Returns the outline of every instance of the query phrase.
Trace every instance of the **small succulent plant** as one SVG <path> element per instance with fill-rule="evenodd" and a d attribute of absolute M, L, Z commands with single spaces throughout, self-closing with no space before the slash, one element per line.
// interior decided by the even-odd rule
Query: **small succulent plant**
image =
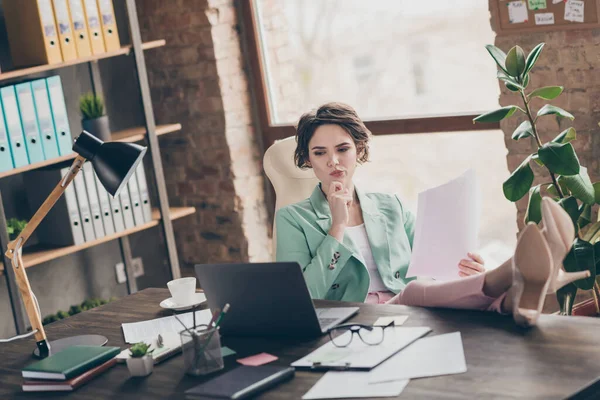
<path fill-rule="evenodd" d="M 130 349 L 130 353 L 131 357 L 138 358 L 145 357 L 143 356 L 149 355 L 154 351 L 152 350 L 148 350 L 150 346 L 150 345 L 147 344 L 143 342 L 138 342 L 133 345 Z"/>

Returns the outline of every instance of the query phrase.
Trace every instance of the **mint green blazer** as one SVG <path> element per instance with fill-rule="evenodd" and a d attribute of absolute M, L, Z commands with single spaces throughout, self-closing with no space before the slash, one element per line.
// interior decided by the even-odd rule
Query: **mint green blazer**
<path fill-rule="evenodd" d="M 276 254 L 277 261 L 296 261 L 301 265 L 306 282 L 312 298 L 357 302 L 364 302 L 367 297 L 370 279 L 365 263 L 357 247 L 346 234 L 342 243 L 329 234 L 332 220 L 329 205 L 318 184 L 309 199 L 281 208 L 276 214 L 277 245 Z M 411 279 L 405 277 L 410 260 L 414 234 L 414 215 L 404 207 L 396 195 L 377 193 L 363 193 L 356 188 L 362 210 L 364 222 L 375 262 L 385 286 L 394 293 L 401 292 Z"/>

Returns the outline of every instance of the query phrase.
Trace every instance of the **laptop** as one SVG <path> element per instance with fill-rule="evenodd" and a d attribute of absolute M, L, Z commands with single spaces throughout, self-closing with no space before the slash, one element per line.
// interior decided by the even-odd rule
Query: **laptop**
<path fill-rule="evenodd" d="M 207 298 L 208 305 L 211 310 L 222 309 L 226 303 L 230 303 L 230 309 L 223 319 L 219 329 L 222 334 L 236 336 L 282 336 L 315 337 L 322 335 L 330 328 L 339 324 L 358 312 L 358 307 L 315 308 L 306 285 L 300 264 L 293 262 L 276 262 L 270 263 L 223 264 L 201 264 L 195 266 L 196 275 Z"/>

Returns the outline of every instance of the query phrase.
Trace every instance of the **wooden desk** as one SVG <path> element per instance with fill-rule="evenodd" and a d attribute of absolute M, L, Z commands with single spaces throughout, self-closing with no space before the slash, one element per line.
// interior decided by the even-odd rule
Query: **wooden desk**
<path fill-rule="evenodd" d="M 435 335 L 461 330 L 468 368 L 466 374 L 415 380 L 410 382 L 400 397 L 407 399 L 520 398 L 535 399 L 559 399 L 575 391 L 600 374 L 600 319 L 576 317 L 543 316 L 537 328 L 526 331 L 516 328 L 510 318 L 491 313 L 451 310 L 414 308 L 394 305 L 360 305 L 360 312 L 352 321 L 372 324 L 379 316 L 410 314 L 405 326 L 429 326 Z M 0 345 L 0 399 L 52 397 L 65 397 L 69 399 L 103 399 L 124 398 L 169 399 L 184 398 L 184 391 L 201 382 L 204 378 L 189 377 L 183 373 L 183 360 L 179 355 L 156 366 L 153 373 L 147 378 L 130 378 L 126 366 L 121 363 L 71 394 L 25 393 L 21 391 L 21 369 L 32 361 L 33 338 Z M 144 320 L 169 315 L 159 307 L 159 302 L 169 296 L 167 289 L 153 289 L 145 290 L 98 308 L 49 325 L 46 330 L 49 338 L 54 339 L 80 334 L 101 334 L 109 337 L 108 345 L 126 347 L 120 323 Z M 237 351 L 240 358 L 263 351 L 279 356 L 278 364 L 287 365 L 329 340 L 326 336 L 317 340 L 294 343 L 287 339 L 224 338 L 223 343 Z M 261 399 L 300 399 L 323 374 L 319 373 L 297 371 L 294 379 L 264 394 Z M 235 356 L 225 357 L 226 370 L 236 367 Z M 317 301 L 318 306 L 341 306 L 349 303 Z"/>

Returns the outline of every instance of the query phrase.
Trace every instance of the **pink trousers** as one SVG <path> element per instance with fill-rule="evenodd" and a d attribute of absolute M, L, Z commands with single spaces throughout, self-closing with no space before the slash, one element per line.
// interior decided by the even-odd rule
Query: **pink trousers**
<path fill-rule="evenodd" d="M 368 294 L 366 303 L 379 304 L 400 304 L 410 306 L 433 307 L 479 310 L 492 311 L 502 313 L 501 309 L 501 305 L 506 293 L 496 298 L 486 296 L 483 292 L 484 274 L 479 274 L 450 281 L 416 280 L 409 282 L 403 291 L 395 295 L 391 292 L 373 292 Z"/>

